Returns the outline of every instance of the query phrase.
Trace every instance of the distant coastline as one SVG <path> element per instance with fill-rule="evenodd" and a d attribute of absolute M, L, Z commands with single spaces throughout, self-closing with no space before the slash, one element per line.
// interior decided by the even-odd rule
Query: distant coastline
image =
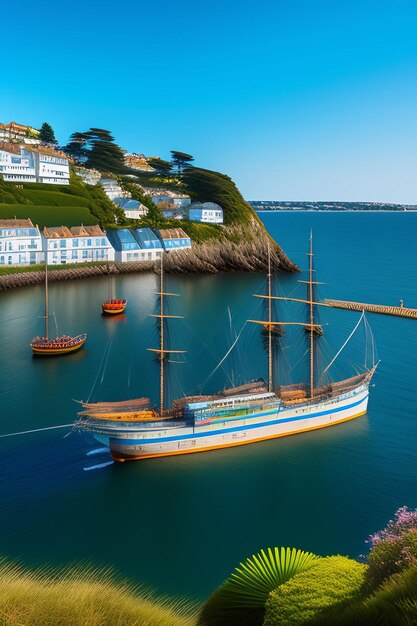
<path fill-rule="evenodd" d="M 417 205 L 369 202 L 336 202 L 324 201 L 318 202 L 306 201 L 302 202 L 288 201 L 249 201 L 249 203 L 257 213 L 264 212 L 361 212 L 398 212 L 402 213 L 417 212 Z"/>

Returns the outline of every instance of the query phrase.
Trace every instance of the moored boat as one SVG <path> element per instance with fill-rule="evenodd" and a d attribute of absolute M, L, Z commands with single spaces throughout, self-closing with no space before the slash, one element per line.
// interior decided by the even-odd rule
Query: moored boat
<path fill-rule="evenodd" d="M 163 260 L 161 258 L 160 309 L 158 314 L 160 334 L 160 348 L 150 348 L 158 357 L 160 364 L 160 409 L 156 411 L 147 397 L 120 403 L 84 403 L 76 427 L 94 434 L 99 440 L 107 443 L 113 458 L 117 461 L 136 460 L 179 455 L 233 447 L 318 429 L 342 423 L 365 414 L 367 410 L 370 382 L 377 366 L 373 361 L 372 366 L 352 377 L 326 384 L 317 375 L 315 362 L 316 344 L 321 334 L 314 315 L 316 305 L 325 305 L 316 301 L 313 261 L 312 240 L 310 238 L 309 265 L 309 278 L 307 282 L 307 300 L 273 296 L 271 289 L 271 266 L 268 258 L 268 295 L 253 294 L 257 297 L 268 299 L 267 320 L 247 320 L 261 326 L 263 335 L 267 334 L 268 380 L 259 379 L 240 386 L 223 390 L 216 394 L 185 397 L 174 400 L 170 408 L 166 409 L 164 394 L 165 367 L 175 354 L 184 352 L 165 345 L 165 324 L 167 319 L 181 316 L 165 315 L 164 298 L 177 295 L 164 292 Z M 307 383 L 276 386 L 274 382 L 273 362 L 274 342 L 279 340 L 286 325 L 297 325 L 303 327 L 309 335 L 308 348 L 309 378 Z M 302 302 L 308 304 L 308 321 L 300 322 L 273 321 L 272 303 L 275 299 Z M 325 370 L 329 369 L 342 350 L 343 346 Z M 364 317 L 363 313 L 354 331 Z"/>
<path fill-rule="evenodd" d="M 87 336 L 85 333 L 74 337 L 68 336 L 66 335 L 52 339 L 45 337 L 36 337 L 31 341 L 30 346 L 35 355 L 55 356 L 67 354 L 79 350 L 85 343 Z"/>
<path fill-rule="evenodd" d="M 111 299 L 102 303 L 102 313 L 110 315 L 115 315 L 123 313 L 126 307 L 127 300 L 123 299 Z"/>
<path fill-rule="evenodd" d="M 78 351 L 84 344 L 87 338 L 87 334 L 83 333 L 74 337 L 67 335 L 60 336 L 53 339 L 49 337 L 49 304 L 48 281 L 48 272 L 47 253 L 45 253 L 45 336 L 36 336 L 30 343 L 30 347 L 34 355 L 39 356 L 60 356 Z"/>

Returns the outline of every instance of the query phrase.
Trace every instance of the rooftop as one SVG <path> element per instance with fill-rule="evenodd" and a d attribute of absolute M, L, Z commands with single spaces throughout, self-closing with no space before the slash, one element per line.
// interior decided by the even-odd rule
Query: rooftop
<path fill-rule="evenodd" d="M 65 226 L 55 227 L 44 227 L 43 234 L 48 239 L 53 239 L 70 238 L 96 236 L 104 238 L 105 234 L 98 225 L 88 226 L 80 225 L 82 226 L 73 227 L 69 228 Z"/>
<path fill-rule="evenodd" d="M 21 144 L 15 144 L 8 142 L 0 142 L 0 150 L 20 155 L 21 153 Z"/>
<path fill-rule="evenodd" d="M 185 238 L 190 239 L 189 235 L 186 234 L 182 228 L 177 228 L 173 229 L 169 229 L 161 230 L 159 232 L 163 240 L 164 239 L 172 239 Z"/>
<path fill-rule="evenodd" d="M 34 226 L 31 220 L 32 219 L 18 219 L 15 218 L 11 219 L 0 219 L 0 228 L 34 228 Z"/>

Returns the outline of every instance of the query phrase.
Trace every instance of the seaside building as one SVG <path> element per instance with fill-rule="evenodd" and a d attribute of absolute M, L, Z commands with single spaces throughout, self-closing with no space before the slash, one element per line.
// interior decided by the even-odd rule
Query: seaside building
<path fill-rule="evenodd" d="M 5 181 L 16 182 L 33 182 L 65 185 L 69 185 L 69 164 L 66 155 L 49 147 L 43 146 L 32 146 L 7 142 L 2 142 L 0 145 L 0 174 Z"/>
<path fill-rule="evenodd" d="M 11 122 L 7 124 L 0 123 L 0 141 L 5 141 L 17 143 L 40 144 L 39 134 L 40 136 L 40 131 L 30 126 L 19 124 L 15 122 Z"/>
<path fill-rule="evenodd" d="M 139 219 L 143 216 L 147 214 L 148 210 L 147 207 L 140 202 L 131 198 L 127 197 L 117 197 L 112 201 L 122 208 L 125 214 L 126 218 L 131 219 Z"/>
<path fill-rule="evenodd" d="M 174 219 L 183 220 L 185 216 L 186 218 L 188 213 L 178 208 L 176 209 L 164 209 L 162 210 L 163 216 L 164 218 L 169 219 Z"/>
<path fill-rule="evenodd" d="M 64 185 L 69 185 L 70 180 L 69 163 L 68 158 L 65 153 L 58 151 L 51 147 L 45 146 L 32 146 L 25 149 L 31 152 L 35 155 L 36 177 L 36 182 L 40 183 Z"/>
<path fill-rule="evenodd" d="M 126 194 L 114 178 L 101 178 L 100 183 L 105 193 L 110 200 L 114 201 L 118 197 L 126 197 Z"/>
<path fill-rule="evenodd" d="M 139 244 L 129 229 L 109 229 L 107 233 L 108 238 L 115 252 L 115 258 L 116 262 L 136 262 L 141 260 L 140 254 L 141 249 Z"/>
<path fill-rule="evenodd" d="M 42 238 L 38 227 L 33 225 L 31 219 L 0 219 L 0 265 L 21 266 L 39 264 L 44 262 L 44 255 L 42 245 Z"/>
<path fill-rule="evenodd" d="M 164 249 L 160 240 L 153 230 L 149 228 L 141 228 L 133 230 L 133 235 L 139 244 L 141 249 L 140 256 L 140 260 L 155 260 L 161 257 Z"/>
<path fill-rule="evenodd" d="M 75 174 L 80 177 L 85 184 L 95 186 L 99 182 L 101 178 L 101 174 L 98 170 L 94 169 L 90 169 L 79 166 L 75 166 L 74 169 Z"/>
<path fill-rule="evenodd" d="M 174 229 L 166 229 L 157 231 L 160 239 L 161 239 L 163 246 L 166 251 L 177 251 L 183 249 L 187 249 L 191 248 L 191 241 L 190 237 L 186 234 L 182 228 L 176 228 Z"/>
<path fill-rule="evenodd" d="M 156 170 L 148 163 L 147 158 L 142 154 L 132 153 L 130 154 L 124 154 L 124 161 L 126 166 L 138 171 L 141 172 L 151 173 Z"/>
<path fill-rule="evenodd" d="M 14 182 L 36 182 L 36 168 L 35 155 L 24 146 L 7 142 L 0 142 L 0 175 L 5 181 Z"/>
<path fill-rule="evenodd" d="M 161 204 L 165 204 L 164 208 L 168 209 L 171 208 L 173 209 L 178 208 L 184 208 L 189 206 L 191 202 L 190 196 L 183 194 L 177 194 L 173 192 L 165 192 L 167 193 L 153 195 L 152 198 L 153 203 L 158 206 Z"/>
<path fill-rule="evenodd" d="M 210 202 L 205 202 L 203 203 L 197 202 L 190 204 L 188 213 L 190 221 L 196 221 L 206 223 L 223 224 L 223 210 L 218 204 Z"/>
<path fill-rule="evenodd" d="M 86 263 L 84 262 L 113 261 L 115 258 L 115 252 L 107 236 L 98 225 L 90 226 L 82 226 L 69 228 L 65 226 L 55 227 L 45 227 L 42 234 L 43 248 L 47 251 L 48 261 L 48 265 L 58 265 L 70 263 Z"/>

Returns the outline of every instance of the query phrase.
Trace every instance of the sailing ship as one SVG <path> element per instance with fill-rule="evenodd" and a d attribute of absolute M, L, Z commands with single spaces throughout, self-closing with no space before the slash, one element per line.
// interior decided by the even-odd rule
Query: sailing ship
<path fill-rule="evenodd" d="M 66 335 L 59 336 L 54 339 L 49 338 L 49 304 L 48 281 L 48 270 L 47 253 L 45 253 L 45 334 L 43 337 L 39 336 L 35 337 L 30 343 L 30 347 L 35 355 L 44 356 L 57 356 L 75 352 L 83 346 L 88 336 L 84 333 L 74 337 Z"/>
<path fill-rule="evenodd" d="M 159 300 L 161 310 L 154 316 L 159 319 L 160 341 L 158 348 L 150 348 L 160 360 L 160 397 L 159 410 L 154 409 L 148 397 L 118 402 L 85 402 L 75 427 L 91 433 L 100 441 L 108 445 L 113 459 L 120 462 L 202 452 L 254 443 L 340 424 L 366 414 L 370 383 L 377 365 L 373 365 L 364 372 L 349 378 L 328 384 L 316 385 L 315 366 L 316 341 L 323 330 L 315 320 L 315 307 L 327 305 L 316 301 L 315 287 L 318 283 L 313 280 L 313 254 L 312 237 L 310 237 L 309 262 L 309 274 L 307 284 L 307 299 L 301 299 L 273 296 L 271 289 L 271 262 L 268 254 L 268 295 L 254 294 L 258 298 L 266 298 L 268 303 L 268 320 L 247 320 L 261 326 L 263 334 L 267 333 L 268 380 L 259 379 L 237 387 L 225 389 L 214 395 L 184 397 L 174 400 L 170 408 L 165 408 L 165 368 L 172 355 L 185 352 L 165 345 L 165 326 L 168 318 L 181 317 L 165 314 L 165 298 L 178 295 L 164 291 L 163 258 L 161 264 Z M 284 386 L 274 387 L 273 356 L 274 330 L 283 328 L 288 324 L 296 324 L 304 327 L 309 335 L 309 382 Z M 272 303 L 274 299 L 301 302 L 308 306 L 308 322 L 296 322 L 276 321 L 272 319 Z"/>
<path fill-rule="evenodd" d="M 127 299 L 115 299 L 114 294 L 113 283 L 112 283 L 109 270 L 109 266 L 107 266 L 108 278 L 108 291 L 109 289 L 108 298 L 106 301 L 102 303 L 102 313 L 106 315 L 117 315 L 123 313 L 126 307 L 127 303 Z"/>

